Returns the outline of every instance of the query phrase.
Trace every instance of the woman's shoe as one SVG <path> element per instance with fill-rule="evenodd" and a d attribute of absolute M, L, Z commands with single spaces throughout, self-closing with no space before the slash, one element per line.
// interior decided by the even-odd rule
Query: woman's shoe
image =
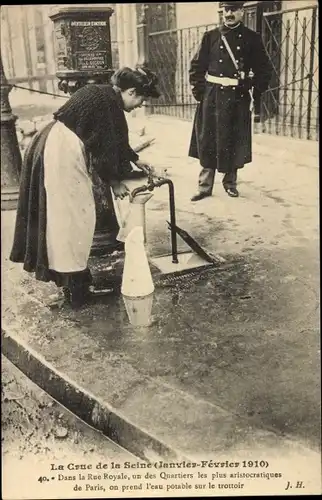
<path fill-rule="evenodd" d="M 63 294 L 66 301 L 66 302 L 70 303 L 71 301 L 71 295 L 70 291 L 68 287 L 62 287 Z"/>
<path fill-rule="evenodd" d="M 66 306 L 70 305 L 71 300 L 70 297 L 70 293 L 67 287 L 62 287 L 62 294 L 60 290 L 59 290 L 57 294 L 58 295 L 54 295 L 50 296 L 49 300 L 46 304 L 46 306 L 52 310 L 62 309 Z"/>
<path fill-rule="evenodd" d="M 71 308 L 74 309 L 78 309 L 86 305 L 90 302 L 91 298 L 91 294 L 88 285 L 83 285 L 79 286 L 75 286 L 70 289 L 70 300 Z"/>

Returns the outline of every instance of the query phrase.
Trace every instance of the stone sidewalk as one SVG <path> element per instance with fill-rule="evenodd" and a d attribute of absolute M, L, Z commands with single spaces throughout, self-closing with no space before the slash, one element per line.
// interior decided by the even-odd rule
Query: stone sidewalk
<path fill-rule="evenodd" d="M 153 321 L 151 327 L 135 328 L 130 325 L 122 297 L 106 297 L 79 312 L 49 310 L 45 305 L 49 295 L 55 291 L 52 286 L 36 282 L 8 259 L 15 213 L 2 213 L 3 319 L 2 347 L 6 355 L 33 380 L 86 421 L 141 458 L 213 456 L 307 456 L 317 464 L 319 459 L 320 427 L 319 331 L 318 174 L 317 144 L 259 135 L 255 137 L 253 164 L 245 167 L 240 176 L 240 199 L 231 199 L 225 194 L 217 178 L 214 196 L 193 205 L 189 200 L 196 187 L 199 164 L 185 155 L 192 123 L 154 116 L 145 122 L 148 133 L 156 138 L 155 144 L 140 155 L 161 170 L 165 169 L 175 184 L 177 224 L 191 234 L 203 247 L 225 259 L 224 263 L 198 275 L 156 287 L 153 306 Z M 169 251 L 167 189 L 157 188 L 147 206 L 147 250 L 150 257 Z"/>

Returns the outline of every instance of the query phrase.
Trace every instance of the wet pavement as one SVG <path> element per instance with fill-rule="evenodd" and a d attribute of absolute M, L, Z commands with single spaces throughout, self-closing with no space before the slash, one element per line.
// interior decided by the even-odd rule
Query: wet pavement
<path fill-rule="evenodd" d="M 188 199 L 196 184 L 191 171 L 185 178 L 181 166 L 184 159 L 170 160 L 170 175 L 176 185 L 177 223 L 191 234 L 208 250 L 224 257 L 225 261 L 199 273 L 162 283 L 152 267 L 156 287 L 153 297 L 152 322 L 149 327 L 131 327 L 122 296 L 100 297 L 94 304 L 79 311 L 51 310 L 44 306 L 50 294 L 56 292 L 51 285 L 36 283 L 3 255 L 4 274 L 3 293 L 5 329 L 22 340 L 56 369 L 152 436 L 185 454 L 240 452 L 266 450 L 276 453 L 296 450 L 318 451 L 320 440 L 320 384 L 318 214 L 317 171 L 310 165 L 295 164 L 285 155 L 282 172 L 265 152 L 261 157 L 257 173 L 246 170 L 240 184 L 242 195 L 238 200 L 230 200 L 216 184 L 216 196 L 193 206 Z M 148 204 L 148 253 L 150 257 L 169 251 L 168 210 L 167 191 L 160 188 Z M 14 214 L 5 213 L 6 233 L 2 239 L 10 244 Z M 156 162 L 165 165 L 157 146 L 154 151 Z M 100 267 L 109 267 L 108 257 Z M 154 155 L 151 147 L 145 156 Z M 118 271 L 123 271 L 121 258 Z M 187 248 L 180 242 L 180 250 Z"/>

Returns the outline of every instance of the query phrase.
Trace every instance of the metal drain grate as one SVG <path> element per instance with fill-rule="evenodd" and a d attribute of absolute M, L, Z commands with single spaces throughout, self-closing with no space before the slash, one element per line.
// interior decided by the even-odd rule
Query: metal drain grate
<path fill-rule="evenodd" d="M 156 279 L 154 283 L 156 287 L 180 287 L 181 289 L 185 289 L 189 288 L 192 284 L 196 283 L 201 280 L 212 276 L 218 268 L 214 267 L 208 268 L 201 270 L 197 268 L 195 270 L 184 273 L 172 274 L 163 276 Z"/>

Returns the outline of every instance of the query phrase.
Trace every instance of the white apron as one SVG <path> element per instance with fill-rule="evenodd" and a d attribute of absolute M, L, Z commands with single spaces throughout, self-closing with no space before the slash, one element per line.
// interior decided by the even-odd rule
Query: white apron
<path fill-rule="evenodd" d="M 57 121 L 51 130 L 46 141 L 44 152 L 44 181 L 46 193 L 47 220 L 46 235 L 47 249 L 49 269 L 59 272 L 76 272 L 86 269 L 94 234 L 96 219 L 94 198 L 92 188 L 92 182 L 87 170 L 83 142 L 61 122 Z"/>

